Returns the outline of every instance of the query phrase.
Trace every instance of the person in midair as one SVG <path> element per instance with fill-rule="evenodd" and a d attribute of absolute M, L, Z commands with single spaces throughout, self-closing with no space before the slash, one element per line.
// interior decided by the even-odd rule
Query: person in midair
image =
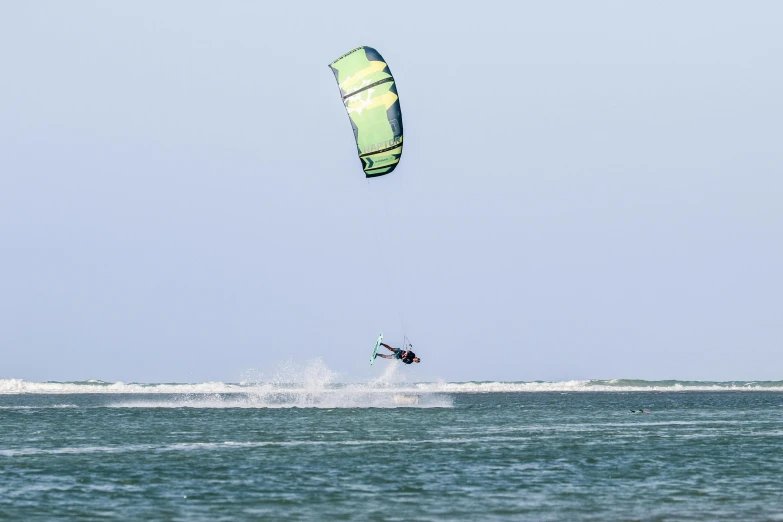
<path fill-rule="evenodd" d="M 409 344 L 407 350 L 403 350 L 398 348 L 394 348 L 384 343 L 381 343 L 380 346 L 382 346 L 393 352 L 391 355 L 377 354 L 377 357 L 388 359 L 397 359 L 401 360 L 404 364 L 411 364 L 414 362 L 418 363 L 422 361 L 416 355 L 410 348 L 413 346 Z"/>

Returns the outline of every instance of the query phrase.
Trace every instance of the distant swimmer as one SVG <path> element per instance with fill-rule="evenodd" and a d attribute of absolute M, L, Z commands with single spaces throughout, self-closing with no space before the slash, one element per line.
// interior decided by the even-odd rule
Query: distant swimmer
<path fill-rule="evenodd" d="M 420 363 L 421 361 L 412 350 L 402 350 L 398 348 L 394 348 L 384 343 L 380 343 L 380 347 L 381 345 L 394 353 L 390 355 L 377 354 L 377 357 L 388 359 L 397 359 L 401 360 L 404 364 L 410 364 L 414 362 Z M 408 348 L 412 348 L 412 345 L 408 345 Z"/>
<path fill-rule="evenodd" d="M 648 410 L 639 409 L 638 411 L 636 410 L 630 410 L 631 413 L 637 413 L 648 414 L 652 413 Z"/>

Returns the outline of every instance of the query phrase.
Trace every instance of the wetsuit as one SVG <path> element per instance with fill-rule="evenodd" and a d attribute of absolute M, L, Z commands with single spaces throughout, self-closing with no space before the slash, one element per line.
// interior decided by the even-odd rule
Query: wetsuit
<path fill-rule="evenodd" d="M 417 356 L 412 351 L 408 350 L 404 357 L 403 356 L 404 350 L 398 348 L 394 348 L 384 343 L 380 343 L 380 346 L 383 346 L 393 352 L 392 355 L 388 356 L 380 354 L 378 354 L 378 357 L 386 358 L 390 358 L 400 360 L 406 364 L 411 364 L 415 361 L 412 360 Z"/>

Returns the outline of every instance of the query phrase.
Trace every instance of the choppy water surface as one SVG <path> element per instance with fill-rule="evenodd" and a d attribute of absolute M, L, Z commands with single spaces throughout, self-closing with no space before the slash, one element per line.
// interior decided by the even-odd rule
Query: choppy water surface
<path fill-rule="evenodd" d="M 0 518 L 31 520 L 103 518 L 128 519 L 278 519 L 433 520 L 450 519 L 495 520 L 718 519 L 783 520 L 783 390 L 779 383 L 665 383 L 640 382 L 411 384 L 394 386 L 340 385 L 123 385 L 104 383 L 30 383 L 0 380 Z M 631 408 L 650 410 L 649 414 L 630 413 Z"/>

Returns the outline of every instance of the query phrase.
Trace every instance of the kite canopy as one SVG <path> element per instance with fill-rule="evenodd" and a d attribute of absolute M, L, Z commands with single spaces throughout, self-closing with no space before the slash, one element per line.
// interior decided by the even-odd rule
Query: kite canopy
<path fill-rule="evenodd" d="M 330 67 L 334 73 L 353 129 L 359 155 L 366 178 L 388 174 L 396 168 L 402 154 L 403 128 L 399 101 L 395 82 L 388 66 L 381 55 L 373 48 L 363 46 L 350 51 L 331 63 Z"/>

